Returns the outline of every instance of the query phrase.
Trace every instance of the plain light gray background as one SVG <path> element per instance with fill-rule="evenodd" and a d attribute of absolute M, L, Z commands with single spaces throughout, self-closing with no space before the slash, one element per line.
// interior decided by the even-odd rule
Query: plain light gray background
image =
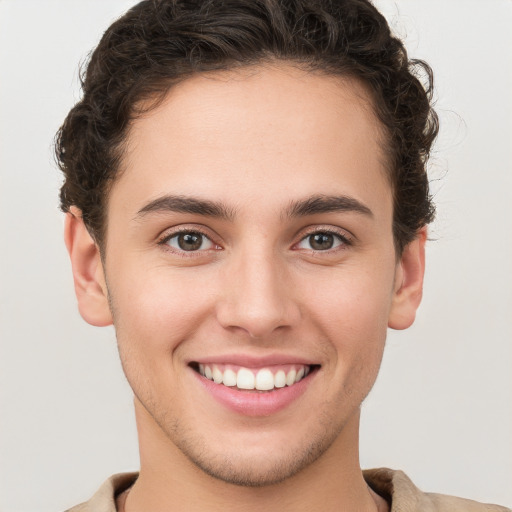
<path fill-rule="evenodd" d="M 361 460 L 364 467 L 386 466 L 404 469 L 421 489 L 459 495 L 483 501 L 512 505 L 512 163 L 512 2 L 508 0 L 381 0 L 376 2 L 406 42 L 412 55 L 426 59 L 436 71 L 438 107 L 443 129 L 430 165 L 439 213 L 430 235 L 437 240 L 429 244 L 424 300 L 415 326 L 404 332 L 390 332 L 387 349 L 378 383 L 363 408 Z M 78 98 L 77 64 L 97 42 L 109 23 L 134 2 L 126 0 L 0 0 L 0 512 L 46 512 L 62 510 L 88 498 L 104 479 L 115 472 L 137 469 L 138 457 L 130 391 L 120 371 L 113 330 L 92 328 L 82 321 L 76 309 L 70 268 L 62 239 L 63 217 L 56 204 L 60 177 L 52 161 L 51 140 L 68 110 Z"/>

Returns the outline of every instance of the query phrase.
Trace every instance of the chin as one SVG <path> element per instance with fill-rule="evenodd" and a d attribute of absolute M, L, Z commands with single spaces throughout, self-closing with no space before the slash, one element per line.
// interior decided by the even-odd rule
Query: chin
<path fill-rule="evenodd" d="M 209 476 L 226 483 L 244 487 L 262 487 L 277 484 L 295 475 L 311 464 L 321 456 L 327 448 L 322 445 L 310 446 L 309 450 L 299 455 L 291 454 L 271 458 L 266 454 L 258 456 L 247 457 L 243 454 L 209 457 L 205 452 L 199 455 L 183 452 L 196 466 Z"/>
<path fill-rule="evenodd" d="M 314 431 L 304 432 L 301 436 L 294 439 L 292 434 L 299 434 L 288 429 L 284 436 L 269 433 L 258 435 L 258 439 L 251 442 L 251 436 L 243 436 L 236 441 L 230 436 L 221 436 L 216 444 L 210 439 L 203 439 L 199 436 L 183 435 L 176 429 L 168 436 L 172 442 L 195 466 L 208 475 L 223 482 L 244 487 L 260 487 L 274 485 L 292 477 L 311 465 L 325 453 L 337 439 L 342 428 L 336 429 L 331 422 L 328 428 L 319 423 Z"/>

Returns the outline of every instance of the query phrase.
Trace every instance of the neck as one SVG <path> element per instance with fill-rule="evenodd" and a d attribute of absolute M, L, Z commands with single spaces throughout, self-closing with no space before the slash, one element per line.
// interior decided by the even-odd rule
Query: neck
<path fill-rule="evenodd" d="M 359 410 L 347 423 L 332 445 L 315 461 L 295 475 L 275 484 L 253 487 L 231 484 L 208 475 L 189 460 L 165 435 L 145 412 L 136 407 L 141 457 L 140 475 L 128 494 L 122 497 L 118 506 L 119 512 L 141 512 L 148 509 L 154 512 L 196 512 L 203 511 L 206 503 L 210 512 L 255 512 L 263 509 L 269 512 L 280 512 L 284 509 L 296 512 L 315 510 L 321 505 L 322 511 L 356 510 L 372 512 L 386 510 L 385 502 L 367 487 L 359 467 L 358 448 Z"/>

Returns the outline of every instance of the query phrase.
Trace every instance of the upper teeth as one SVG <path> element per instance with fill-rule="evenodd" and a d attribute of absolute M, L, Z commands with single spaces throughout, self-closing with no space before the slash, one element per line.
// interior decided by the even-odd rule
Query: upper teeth
<path fill-rule="evenodd" d="M 289 366 L 285 369 L 273 370 L 269 368 L 262 368 L 258 370 L 253 370 L 242 367 L 236 369 L 232 367 L 227 367 L 223 368 L 218 365 L 199 364 L 199 373 L 215 383 L 246 390 L 255 390 L 267 391 L 276 388 L 281 388 L 295 384 L 309 374 L 310 367 L 306 365 L 295 365 Z"/>

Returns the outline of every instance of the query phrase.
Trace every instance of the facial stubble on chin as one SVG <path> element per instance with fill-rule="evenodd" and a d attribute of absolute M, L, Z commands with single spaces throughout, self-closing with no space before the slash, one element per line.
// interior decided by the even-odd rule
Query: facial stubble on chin
<path fill-rule="evenodd" d="M 172 415 L 168 410 L 162 410 L 162 406 L 151 394 L 151 390 L 146 389 L 144 396 L 137 391 L 144 388 L 137 385 L 136 379 L 142 376 L 130 371 L 130 365 L 123 356 L 123 351 L 119 350 L 123 369 L 137 400 L 147 414 L 156 425 L 167 440 L 175 447 L 199 470 L 215 479 L 232 485 L 256 488 L 278 484 L 296 475 L 314 463 L 325 454 L 341 434 L 352 416 L 359 413 L 359 405 L 344 418 L 340 419 L 334 411 L 339 410 L 342 406 L 341 402 L 351 400 L 345 389 L 343 397 L 330 403 L 324 403 L 320 414 L 312 428 L 293 446 L 287 446 L 280 457 L 269 463 L 265 456 L 249 458 L 243 448 L 229 453 L 221 453 L 198 432 L 193 431 L 182 420 L 179 415 Z M 259 436 L 256 428 L 254 435 Z M 263 469 L 262 459 L 265 463 Z"/>
<path fill-rule="evenodd" d="M 142 396 L 137 392 L 139 388 L 129 376 L 131 374 L 129 366 L 124 359 L 122 350 L 120 352 L 122 367 L 137 400 L 161 431 L 166 439 L 175 447 L 198 469 L 210 477 L 225 483 L 238 486 L 256 488 L 278 484 L 296 475 L 319 459 L 332 445 L 345 427 L 345 423 L 337 424 L 333 417 L 326 412 L 319 418 L 314 431 L 310 431 L 296 448 L 291 447 L 279 458 L 262 470 L 261 459 L 249 460 L 242 448 L 235 454 L 220 454 L 198 433 L 193 432 L 177 417 L 171 418 L 167 411 L 163 411 L 154 398 L 150 396 Z M 334 407 L 340 407 L 337 403 L 326 407 L 326 411 L 332 411 Z"/>
<path fill-rule="evenodd" d="M 129 367 L 125 359 L 119 342 L 118 323 L 119 318 L 107 283 L 108 301 L 114 322 L 122 368 L 136 398 L 160 429 L 166 438 L 197 468 L 214 479 L 236 486 L 258 488 L 278 484 L 296 475 L 322 457 L 334 443 L 345 427 L 350 415 L 342 421 L 337 421 L 326 411 L 332 411 L 341 406 L 342 400 L 324 404 L 323 411 L 317 422 L 315 431 L 309 432 L 307 437 L 297 449 L 285 454 L 263 472 L 258 461 L 249 461 L 244 453 L 221 456 L 214 454 L 206 441 L 182 424 L 179 418 L 169 418 L 165 411 L 159 411 L 158 402 L 151 397 L 143 397 L 137 392 L 138 386 L 131 382 Z M 343 393 L 345 400 L 352 392 L 346 388 Z M 359 406 L 355 409 L 359 411 Z"/>
<path fill-rule="evenodd" d="M 231 485 L 256 488 L 278 484 L 296 475 L 319 459 L 333 444 L 344 428 L 344 423 L 336 428 L 332 419 L 324 412 L 323 417 L 318 423 L 317 431 L 308 436 L 300 448 L 284 455 L 263 471 L 259 460 L 249 461 L 245 453 L 241 452 L 234 455 L 221 456 L 213 454 L 208 444 L 199 435 L 191 433 L 177 418 L 170 422 L 161 421 L 150 412 L 144 402 L 137 397 L 146 411 L 156 422 L 169 441 L 180 450 L 187 459 L 201 471 L 215 479 Z"/>

